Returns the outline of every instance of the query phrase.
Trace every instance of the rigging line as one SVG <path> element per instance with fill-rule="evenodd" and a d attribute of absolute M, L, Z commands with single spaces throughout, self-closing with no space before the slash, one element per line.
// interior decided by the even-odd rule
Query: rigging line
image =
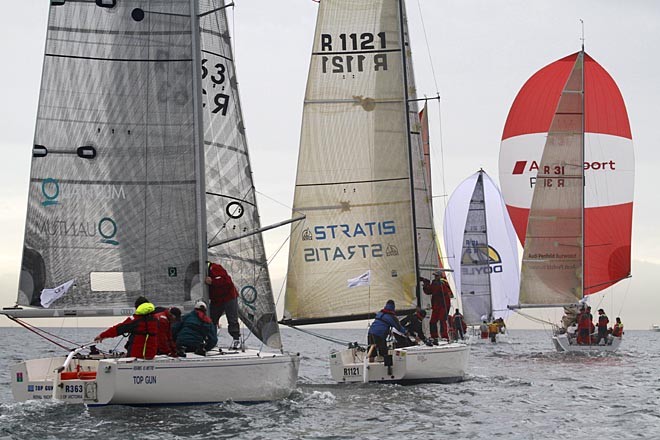
<path fill-rule="evenodd" d="M 289 235 L 280 246 L 280 247 L 275 253 L 272 258 L 269 262 L 270 263 L 281 250 L 284 246 L 290 239 L 290 238 L 296 230 L 297 228 L 301 226 L 302 223 L 296 223 L 293 229 Z M 285 284 L 287 280 L 288 272 L 287 272 L 284 277 L 275 303 L 277 305 L 280 301 L 282 294 L 284 290 Z"/>
<path fill-rule="evenodd" d="M 431 66 L 432 76 L 435 84 L 436 92 L 438 95 L 438 101 L 439 99 L 439 89 L 436 75 L 431 54 L 428 38 L 423 17 L 424 17 L 419 0 L 417 0 L 418 7 L 420 18 L 421 23 L 424 36 L 429 60 Z"/>
<path fill-rule="evenodd" d="M 557 327 L 557 324 L 525 313 L 520 310 L 522 309 L 513 309 L 514 311 L 515 312 L 524 317 L 534 322 L 536 322 L 544 324 L 548 324 L 552 326 L 553 327 Z"/>
<path fill-rule="evenodd" d="M 276 199 L 271 197 L 260 191 L 256 190 L 256 187 L 255 189 L 255 193 L 272 201 L 276 203 L 293 211 L 293 207 L 290 206 L 283 203 Z"/>
<path fill-rule="evenodd" d="M 353 342 L 352 341 L 344 340 L 327 336 L 307 330 L 304 330 L 296 326 L 291 325 L 290 328 L 294 329 L 306 334 L 334 343 L 341 345 L 346 345 Z M 363 343 L 357 345 L 364 347 Z"/>
<path fill-rule="evenodd" d="M 6 315 L 9 319 L 40 337 L 65 350 L 71 351 L 71 348 L 65 346 L 44 335 L 50 333 L 46 331 L 33 326 L 24 321 L 10 315 Z M 55 335 L 51 335 L 53 337 L 73 344 L 74 343 L 63 338 L 59 337 Z"/>

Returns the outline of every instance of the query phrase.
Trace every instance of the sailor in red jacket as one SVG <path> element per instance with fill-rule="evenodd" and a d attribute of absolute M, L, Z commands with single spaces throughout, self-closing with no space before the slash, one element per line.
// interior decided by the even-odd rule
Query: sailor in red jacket
<path fill-rule="evenodd" d="M 586 310 L 579 314 L 579 319 L 577 323 L 578 329 L 577 343 L 583 345 L 591 345 L 591 333 L 593 325 L 592 321 L 591 308 L 588 306 Z"/>
<path fill-rule="evenodd" d="M 226 313 L 228 324 L 228 332 L 233 338 L 232 349 L 240 348 L 240 329 L 238 319 L 238 292 L 230 276 L 227 272 L 224 267 L 217 263 L 207 262 L 207 275 L 205 282 L 209 287 L 210 313 L 212 322 L 217 326 L 222 315 Z"/>
<path fill-rule="evenodd" d="M 432 312 L 430 322 L 430 327 L 431 337 L 436 343 L 438 338 L 438 332 L 437 325 L 440 321 L 441 330 L 440 334 L 443 339 L 448 339 L 448 324 L 447 320 L 451 302 L 452 292 L 447 280 L 442 276 L 442 272 L 438 271 L 433 273 L 434 277 L 433 282 L 421 277 L 424 293 L 431 296 L 431 304 Z"/>
<path fill-rule="evenodd" d="M 158 322 L 158 349 L 157 353 L 160 354 L 169 355 L 173 357 L 177 357 L 177 351 L 176 344 L 173 338 L 171 326 L 175 320 L 175 316 L 171 313 L 169 309 L 161 307 L 157 307 L 154 316 Z"/>
<path fill-rule="evenodd" d="M 104 331 L 95 338 L 95 342 L 102 342 L 103 339 L 116 337 L 123 334 L 129 334 L 128 341 L 126 345 L 127 352 L 129 357 L 149 359 L 153 359 L 157 353 L 158 343 L 158 322 L 153 313 L 155 309 L 153 304 L 143 297 L 139 297 L 135 302 L 136 308 L 135 314 L 124 321 Z"/>

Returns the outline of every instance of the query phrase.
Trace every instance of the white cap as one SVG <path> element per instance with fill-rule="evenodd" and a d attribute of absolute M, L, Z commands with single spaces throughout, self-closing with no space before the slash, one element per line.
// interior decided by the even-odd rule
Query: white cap
<path fill-rule="evenodd" d="M 206 310 L 207 308 L 207 307 L 205 302 L 200 300 L 201 301 L 197 301 L 194 306 L 195 309 L 199 309 Z"/>

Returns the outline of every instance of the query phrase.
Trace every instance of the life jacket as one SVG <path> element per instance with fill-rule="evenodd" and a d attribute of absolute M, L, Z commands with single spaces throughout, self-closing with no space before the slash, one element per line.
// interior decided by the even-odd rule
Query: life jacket
<path fill-rule="evenodd" d="M 612 333 L 613 336 L 618 337 L 622 336 L 623 332 L 623 324 L 621 323 L 616 323 L 613 328 Z"/>
<path fill-rule="evenodd" d="M 122 334 L 128 335 L 128 340 L 125 347 L 130 357 L 149 359 L 154 358 L 157 353 L 158 345 L 158 321 L 153 315 L 154 307 L 152 303 L 144 303 L 138 307 L 134 315 L 128 318 L 124 321 L 106 330 L 99 335 L 102 339 L 116 337 Z"/>
<path fill-rule="evenodd" d="M 604 314 L 600 314 L 598 320 L 598 327 L 601 328 L 606 329 L 609 322 L 609 321 L 608 317 Z"/>

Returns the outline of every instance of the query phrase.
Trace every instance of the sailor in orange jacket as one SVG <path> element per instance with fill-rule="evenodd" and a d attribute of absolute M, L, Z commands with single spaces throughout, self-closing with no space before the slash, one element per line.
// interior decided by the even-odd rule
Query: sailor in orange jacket
<path fill-rule="evenodd" d="M 612 329 L 612 336 L 617 337 L 621 337 L 623 334 L 623 325 L 620 319 L 620 317 L 616 317 L 616 322 Z"/>

